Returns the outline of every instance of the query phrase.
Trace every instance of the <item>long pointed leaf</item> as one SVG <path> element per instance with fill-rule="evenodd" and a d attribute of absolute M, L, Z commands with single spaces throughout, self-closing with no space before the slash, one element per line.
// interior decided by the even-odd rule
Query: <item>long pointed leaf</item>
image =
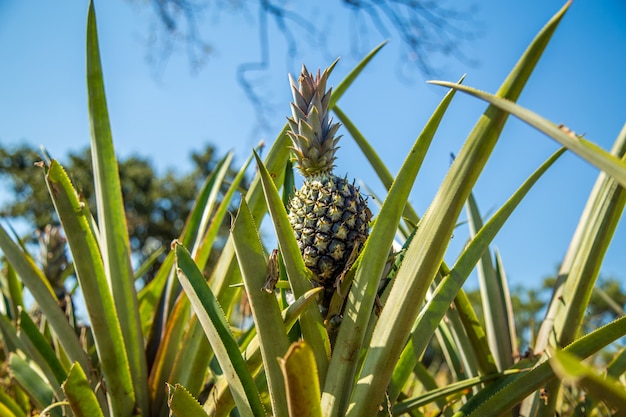
<path fill-rule="evenodd" d="M 448 385 L 444 387 L 432 390 L 413 398 L 401 401 L 393 406 L 393 415 L 399 415 L 436 401 L 446 399 L 454 394 L 466 391 L 470 388 L 497 378 L 505 374 L 516 374 L 521 371 L 516 370 L 512 370 L 501 373 L 490 374 L 463 380 Z"/>
<path fill-rule="evenodd" d="M 215 214 L 207 231 L 203 238 L 198 252 L 194 258 L 197 264 L 201 267 L 205 266 L 212 248 L 218 235 L 221 224 L 228 212 L 229 204 L 238 189 L 245 175 L 247 169 L 252 160 L 253 155 L 250 155 L 237 174 L 233 179 L 219 206 L 215 212 Z"/>
<path fill-rule="evenodd" d="M 228 415 L 230 411 L 234 406 L 234 402 L 231 395 L 225 378 L 220 378 L 216 384 L 215 394 L 210 402 L 206 402 L 204 407 L 208 414 L 215 417 Z M 310 290 L 287 307 L 282 313 L 285 329 L 288 332 L 294 325 L 309 303 L 314 303 L 318 294 L 324 289 L 321 287 L 317 287 Z M 262 360 L 258 338 L 254 337 L 247 346 L 244 354 L 247 366 L 251 373 L 256 374 L 262 366 Z"/>
<path fill-rule="evenodd" d="M 590 396 L 595 400 L 601 400 L 606 402 L 612 409 L 622 413 L 626 412 L 626 388 L 619 381 L 609 377 L 604 377 L 598 374 L 597 370 L 585 365 L 575 356 L 563 351 L 555 351 L 550 359 L 550 363 L 556 375 L 561 379 L 579 386 L 585 390 L 586 394 Z"/>
<path fill-rule="evenodd" d="M 147 366 L 145 358 L 138 305 L 130 256 L 130 248 L 117 162 L 111 134 L 98 41 L 96 18 L 93 4 L 90 0 L 87 27 L 87 76 L 88 98 L 92 143 L 91 147 L 94 173 L 94 183 L 98 215 L 98 226 L 101 241 L 100 246 L 106 274 L 117 312 L 124 320 L 121 326 L 125 352 L 130 369 L 138 407 L 147 412 L 149 408 L 147 388 Z"/>
<path fill-rule="evenodd" d="M 6 264 L 6 277 L 7 287 L 10 304 L 11 312 L 11 316 L 14 318 L 18 317 L 18 308 L 24 306 L 23 297 L 23 286 L 18 277 L 14 267 L 10 264 Z"/>
<path fill-rule="evenodd" d="M 103 417 L 104 414 L 90 385 L 84 372 L 76 362 L 71 368 L 67 380 L 63 383 L 62 388 L 73 412 L 76 417 Z"/>
<path fill-rule="evenodd" d="M 529 395 L 547 383 L 557 378 L 548 361 L 544 361 L 529 371 L 503 378 L 493 383 L 469 400 L 453 417 L 467 417 L 471 416 L 490 417 L 502 416 Z M 582 337 L 562 350 L 583 359 L 599 351 L 621 337 L 626 336 L 626 317 L 622 317 Z"/>
<path fill-rule="evenodd" d="M 81 346 L 73 328 L 69 324 L 63 312 L 58 306 L 56 296 L 44 274 L 36 265 L 35 261 L 12 240 L 3 227 L 0 226 L 0 246 L 9 263 L 15 268 L 22 281 L 32 294 L 59 340 L 70 360 L 78 362 L 87 369 L 91 369 L 86 355 Z"/>
<path fill-rule="evenodd" d="M 384 202 L 371 233 L 363 249 L 356 271 L 353 285 L 348 297 L 344 318 L 341 324 L 328 376 L 323 387 L 322 404 L 325 416 L 337 416 L 344 413 L 352 387 L 351 383 L 356 369 L 356 360 L 363 341 L 376 296 L 376 289 L 386 263 L 400 219 L 419 169 L 437 128 L 454 94 L 452 89 L 444 98 L 415 142 Z M 397 340 L 389 343 L 404 343 Z"/>
<path fill-rule="evenodd" d="M 320 396 L 315 359 L 312 351 L 305 342 L 300 342 L 292 345 L 284 358 L 279 359 L 283 374 L 287 391 L 287 397 L 289 401 L 289 415 L 293 417 L 321 417 L 322 413 L 319 400 Z"/>
<path fill-rule="evenodd" d="M 289 342 L 284 327 L 278 302 L 275 295 L 262 290 L 267 274 L 267 267 L 259 234 L 245 200 L 242 200 L 239 211 L 232 228 L 232 232 L 236 253 L 242 273 L 247 295 L 254 319 L 256 331 L 263 359 L 263 363 L 273 409 L 273 415 L 277 417 L 288 415 L 287 399 L 285 395 L 285 386 L 281 374 L 281 370 L 276 358 L 284 356 L 289 348 Z"/>
<path fill-rule="evenodd" d="M 299 297 L 311 289 L 310 279 L 312 272 L 305 266 L 294 234 L 288 219 L 286 211 L 281 198 L 273 183 L 269 173 L 259 158 L 257 156 L 257 163 L 269 211 L 276 230 L 276 234 L 291 287 L 295 296 Z M 322 322 L 322 318 L 316 305 L 309 305 L 301 317 L 301 326 L 304 338 L 312 348 L 316 360 L 320 381 L 325 377 L 330 353 L 330 345 L 327 333 Z"/>
<path fill-rule="evenodd" d="M 510 318 L 505 295 L 505 284 L 498 279 L 490 251 L 485 249 L 477 266 L 479 285 L 485 322 L 485 328 L 488 339 L 489 346 L 496 362 L 497 368 L 501 371 L 513 365 L 513 341 L 510 334 L 513 330 L 509 327 Z M 471 193 L 467 202 L 468 222 L 470 230 L 470 238 L 474 237 L 477 232 L 483 225 L 477 203 Z"/>
<path fill-rule="evenodd" d="M 20 320 L 19 325 L 20 329 L 19 336 L 27 350 L 31 359 L 37 362 L 54 390 L 57 397 L 62 398 L 61 383 L 67 378 L 67 373 L 58 359 L 49 343 L 39 330 L 28 314 L 22 310 L 20 316 Z"/>
<path fill-rule="evenodd" d="M 4 391 L 0 391 L 0 415 L 8 417 L 27 417 L 25 412 L 21 409 L 17 402 L 6 393 Z"/>
<path fill-rule="evenodd" d="M 107 280 L 99 248 L 90 226 L 87 209 L 78 199 L 77 194 L 62 167 L 54 159 L 45 177 L 56 210 L 66 235 L 68 244 L 73 258 L 77 277 L 83 293 L 102 370 L 106 383 L 113 416 L 121 416 L 130 415 L 136 408 L 132 379 L 117 313 Z"/>
<path fill-rule="evenodd" d="M 422 219 L 393 285 L 378 322 L 385 324 L 376 326 L 348 411 L 348 416 L 360 416 L 374 413 L 383 396 L 393 371 L 393 367 L 403 348 L 402 341 L 406 340 L 426 294 L 428 288 L 441 264 L 447 245 L 456 225 L 456 221 L 470 192 L 488 159 L 507 118 L 507 113 L 491 105 L 479 120 L 455 160 L 428 210 Z M 499 89 L 498 95 L 515 101 L 530 75 L 569 4 L 558 12 L 537 36 Z"/>
<path fill-rule="evenodd" d="M 175 416 L 196 417 L 208 417 L 208 414 L 203 409 L 195 398 L 182 386 L 178 384 L 172 386 L 168 384 L 168 405 Z"/>
<path fill-rule="evenodd" d="M 192 321 L 190 327 L 187 314 L 182 310 L 189 311 L 188 297 L 181 297 L 174 303 L 171 298 L 179 295 L 177 282 L 170 273 L 174 260 L 173 250 L 168 256 L 157 276 L 146 288 L 147 293 L 140 291 L 140 297 L 150 297 L 150 302 L 142 305 L 142 319 L 148 314 L 153 314 L 157 320 L 152 328 L 151 345 L 155 347 L 155 362 L 149 377 L 149 383 L 153 410 L 159 410 L 162 415 L 168 414 L 166 391 L 162 388 L 166 382 L 171 384 L 178 383 L 195 393 L 204 384 L 205 374 L 194 369 L 206 369 L 213 355 L 201 327 L 196 321 Z M 227 170 L 233 155 L 229 153 L 218 165 L 202 187 L 186 220 L 180 239 L 190 247 L 198 248 L 194 257 L 199 269 L 203 269 L 214 245 L 231 200 L 244 177 L 245 171 L 251 160 L 252 156 L 247 160 L 233 180 L 218 206 L 217 203 L 218 192 L 223 187 Z M 161 304 L 158 313 L 149 310 L 158 300 Z M 209 217 L 208 228 L 206 222 Z M 205 219 L 204 226 L 201 219 Z"/>
<path fill-rule="evenodd" d="M 534 350 L 538 353 L 544 352 L 547 346 L 558 347 L 566 345 L 576 337 L 597 279 L 602 261 L 621 217 L 626 203 L 626 191 L 617 181 L 602 171 L 593 188 L 561 266 L 550 304 L 538 335 Z M 555 408 L 557 395 L 550 396 L 547 407 L 542 406 L 542 400 L 537 393 L 533 398 L 525 401 L 522 410 L 526 412 L 531 409 L 542 408 L 545 416 L 551 414 Z M 613 155 L 626 161 L 626 125 L 620 133 L 611 151 Z M 546 389 L 556 393 L 559 388 L 558 382 L 553 382 Z"/>
<path fill-rule="evenodd" d="M 507 99 L 492 95 L 473 88 L 452 83 L 437 81 L 431 81 L 431 83 L 459 90 L 488 102 L 488 103 L 510 113 L 549 136 L 581 157 L 598 168 L 615 178 L 622 186 L 626 187 L 626 162 L 621 161 L 617 158 L 601 148 L 597 145 L 569 131 L 562 126 L 557 125 L 529 110 Z"/>
<path fill-rule="evenodd" d="M 167 406 L 167 397 L 164 388 L 166 383 L 179 383 L 180 374 L 174 370 L 178 364 L 177 358 L 182 362 L 187 362 L 190 342 L 184 343 L 183 339 L 186 331 L 189 332 L 189 318 L 191 307 L 190 302 L 177 302 L 168 316 L 168 322 L 159 339 L 159 348 L 156 353 L 149 379 L 149 390 L 152 401 L 152 409 L 159 412 L 157 415 L 165 415 L 168 413 Z M 186 370 L 198 373 L 196 369 L 191 369 L 187 365 Z M 175 252 L 171 251 L 172 259 L 175 259 Z"/>
<path fill-rule="evenodd" d="M 185 292 L 189 298 L 196 314 L 215 353 L 217 359 L 228 381 L 240 414 L 244 416 L 265 416 L 265 412 L 253 379 L 246 367 L 245 362 L 239 350 L 237 343 L 232 334 L 225 316 L 215 297 L 209 288 L 204 278 L 189 253 L 182 245 L 174 243 L 178 267 L 178 277 Z"/>
<path fill-rule="evenodd" d="M 8 360 L 9 365 L 13 377 L 28 394 L 35 404 L 37 408 L 41 410 L 51 405 L 54 399 L 54 392 L 48 381 L 42 379 L 38 372 L 30 366 L 29 362 L 16 353 L 10 353 Z M 52 417 L 61 417 L 63 414 L 61 408 L 56 407 L 50 410 Z"/>

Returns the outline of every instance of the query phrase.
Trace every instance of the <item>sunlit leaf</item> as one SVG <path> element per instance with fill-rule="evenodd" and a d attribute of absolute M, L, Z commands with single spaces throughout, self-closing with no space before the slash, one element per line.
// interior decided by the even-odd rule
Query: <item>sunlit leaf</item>
<path fill-rule="evenodd" d="M 177 259 L 178 271 L 178 277 L 187 296 L 190 300 L 191 304 L 214 351 L 216 357 L 229 383 L 230 388 L 240 413 L 243 416 L 264 416 L 265 412 L 253 379 L 245 364 L 237 343 L 232 334 L 227 320 L 217 300 L 187 250 L 178 243 L 174 244 Z"/>
<path fill-rule="evenodd" d="M 66 381 L 61 385 L 66 398 L 75 416 L 80 417 L 97 417 L 104 416 L 103 412 L 84 372 L 76 362 L 71 368 Z"/>

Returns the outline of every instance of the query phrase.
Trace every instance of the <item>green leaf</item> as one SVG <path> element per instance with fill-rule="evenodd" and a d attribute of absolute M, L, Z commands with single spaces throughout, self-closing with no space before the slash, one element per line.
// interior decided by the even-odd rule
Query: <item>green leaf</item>
<path fill-rule="evenodd" d="M 231 164 L 233 157 L 233 153 L 229 152 L 226 156 L 219 161 L 206 180 L 197 198 L 194 202 L 194 206 L 181 234 L 183 244 L 187 247 L 193 247 L 192 254 L 194 257 L 202 241 L 202 238 L 208 227 L 215 208 L 221 187 L 225 179 Z"/>
<path fill-rule="evenodd" d="M 143 262 L 138 267 L 134 272 L 134 279 L 137 280 L 147 274 L 155 264 L 157 261 L 165 251 L 165 247 L 162 246 L 152 252 L 147 259 Z M 142 326 L 144 323 L 143 316 L 142 318 Z M 141 302 L 140 307 L 141 309 Z"/>
<path fill-rule="evenodd" d="M 262 290 L 268 270 L 263 249 L 258 231 L 245 200 L 242 200 L 239 211 L 232 228 L 232 233 L 237 257 L 240 266 L 248 300 L 252 311 L 266 375 L 274 416 L 288 416 L 287 404 L 285 394 L 285 387 L 276 358 L 284 356 L 289 347 L 289 343 L 276 297 L 273 292 L 269 293 Z"/>
<path fill-rule="evenodd" d="M 554 351 L 550 360 L 550 364 L 555 373 L 558 377 L 566 382 L 577 385 L 586 391 L 585 392 L 595 400 L 600 400 L 604 401 L 613 409 L 623 413 L 626 409 L 626 388 L 617 380 L 608 376 L 604 377 L 598 374 L 597 370 L 581 363 L 579 358 L 573 355 L 563 351 Z"/>
<path fill-rule="evenodd" d="M 257 163 L 269 211 L 275 228 L 278 241 L 290 284 L 295 296 L 299 297 L 311 289 L 311 282 L 312 272 L 305 266 L 292 228 L 289 222 L 286 211 L 281 198 L 273 183 L 269 173 L 257 155 Z M 326 330 L 323 325 L 322 318 L 316 305 L 309 305 L 301 317 L 301 327 L 304 339 L 310 344 L 315 356 L 320 379 L 324 377 L 328 364 L 328 358 L 330 354 L 330 344 Z"/>
<path fill-rule="evenodd" d="M 18 308 L 23 306 L 23 286 L 19 279 L 15 270 L 11 264 L 7 264 L 6 269 L 6 274 L 8 290 L 8 294 L 10 303 L 12 317 L 14 318 L 18 317 Z"/>
<path fill-rule="evenodd" d="M 167 411 L 167 395 L 163 388 L 167 382 L 177 383 L 185 377 L 180 374 L 184 371 L 202 374 L 203 379 L 206 372 L 197 372 L 197 368 L 189 366 L 190 360 L 191 340 L 197 343 L 193 338 L 185 340 L 185 335 L 190 333 L 190 314 L 191 306 L 186 296 L 182 295 L 167 316 L 167 323 L 158 340 L 158 347 L 152 367 L 149 379 L 149 388 L 152 400 L 152 408 L 163 413 Z M 174 262 L 176 252 L 172 250 L 170 254 Z M 177 370 L 179 366 L 183 371 Z M 198 347 L 195 343 L 193 348 Z M 203 334 L 199 337 L 205 338 Z"/>
<path fill-rule="evenodd" d="M 168 404 L 174 416 L 187 417 L 209 417 L 197 400 L 181 385 L 177 384 L 174 386 L 167 384 L 168 394 Z"/>
<path fill-rule="evenodd" d="M 384 41 L 377 46 L 362 59 L 353 69 L 333 90 L 329 103 L 329 108 L 332 109 L 335 105 L 339 99 L 347 90 L 350 86 L 358 77 L 363 70 L 376 55 L 387 43 L 387 41 Z"/>
<path fill-rule="evenodd" d="M 626 348 L 622 348 L 613 358 L 607 367 L 607 375 L 608 375 L 614 378 L 619 378 L 626 370 Z"/>
<path fill-rule="evenodd" d="M 320 405 L 320 388 L 317 382 L 318 381 L 316 364 L 313 352 L 305 342 L 303 341 L 292 344 L 284 358 L 279 359 L 280 366 L 282 370 L 287 391 L 287 397 L 289 405 L 289 415 L 295 417 L 322 417 L 322 411 Z"/>
<path fill-rule="evenodd" d="M 91 369 L 86 355 L 81 346 L 73 328 L 69 324 L 63 312 L 58 306 L 57 299 L 44 274 L 36 265 L 35 261 L 18 245 L 9 237 L 4 228 L 0 225 L 0 246 L 9 263 L 13 266 L 24 284 L 28 289 L 39 306 L 70 360 L 78 362 L 87 369 Z"/>
<path fill-rule="evenodd" d="M 74 363 L 71 368 L 67 378 L 62 385 L 63 392 L 75 416 L 80 417 L 97 417 L 104 416 L 103 412 L 84 372 L 78 363 Z"/>
<path fill-rule="evenodd" d="M 452 83 L 439 81 L 430 81 L 434 84 L 457 89 L 464 92 L 481 99 L 515 116 L 549 136 L 581 157 L 593 165 L 607 173 L 617 180 L 622 186 L 626 187 L 626 162 L 621 161 L 617 158 L 601 148 L 597 145 L 585 139 L 581 136 L 577 136 L 562 125 L 557 125 L 529 110 L 509 100 L 486 93 L 473 88 Z"/>
<path fill-rule="evenodd" d="M 586 311 L 604 256 L 626 205 L 626 190 L 608 175 L 601 173 L 598 177 L 584 209 L 559 273 L 560 280 L 557 284 L 563 291 L 553 298 L 548 317 L 554 318 L 554 330 L 543 325 L 538 338 L 543 347 L 556 331 L 556 343 L 566 345 L 572 341 L 576 335 Z M 626 162 L 626 125 L 612 149 L 613 154 Z"/>
<path fill-rule="evenodd" d="M 197 369 L 206 369 L 212 357 L 211 349 L 198 322 L 193 319 L 190 324 L 186 314 L 174 313 L 190 307 L 181 305 L 189 302 L 186 297 L 179 298 L 180 287 L 175 279 L 171 279 L 169 272 L 173 263 L 173 251 L 169 256 L 157 276 L 160 282 L 158 286 L 151 289 L 151 301 L 156 302 L 163 296 L 162 305 L 158 311 L 158 328 L 152 328 L 157 334 L 151 335 L 154 344 L 159 344 L 149 383 L 153 396 L 153 408 L 166 412 L 167 397 L 162 387 L 166 382 L 179 383 L 193 392 L 198 392 L 204 382 L 206 372 L 197 372 Z M 228 209 L 230 201 L 243 177 L 243 173 L 250 161 L 251 157 L 237 175 L 219 204 L 218 199 L 234 154 L 230 153 L 220 160 L 203 185 L 188 216 L 180 238 L 184 245 L 193 248 L 195 262 L 203 270 Z M 158 292 L 166 285 L 165 293 Z M 166 326 L 161 324 L 166 320 Z"/>
<path fill-rule="evenodd" d="M 466 417 L 470 416 L 491 417 L 501 416 L 531 394 L 549 382 L 556 381 L 556 377 L 548 361 L 544 361 L 530 370 L 519 374 L 507 376 L 491 384 L 474 396 L 456 413 L 453 417 Z M 626 334 L 626 315 L 578 339 L 562 350 L 583 359 L 597 352 L 622 337 Z M 523 362 L 516 365 L 520 367 L 527 366 Z"/>
<path fill-rule="evenodd" d="M 485 330 L 477 316 L 472 304 L 464 291 L 460 288 L 454 300 L 454 306 L 457 312 L 468 339 L 467 345 L 460 345 L 459 349 L 470 351 L 474 354 L 475 367 L 483 374 L 490 374 L 498 372 L 496 362 L 489 344 Z M 463 283 L 467 278 L 467 276 L 462 279 Z M 456 286 L 452 283 L 451 287 Z"/>
<path fill-rule="evenodd" d="M 203 268 L 206 264 L 211 250 L 217 238 L 220 227 L 229 209 L 229 204 L 239 187 L 254 156 L 250 155 L 230 184 L 214 214 L 209 227 L 202 239 L 198 252 L 194 258 L 199 267 Z M 224 185 L 224 178 L 221 179 L 221 185 Z M 220 185 L 215 190 L 219 191 Z"/>
<path fill-rule="evenodd" d="M 16 327 L 6 315 L 0 314 L 0 332 L 2 335 L 2 339 L 3 349 L 7 352 L 14 352 L 18 350 L 24 350 L 25 348 L 23 343 L 18 336 Z"/>
<path fill-rule="evenodd" d="M 158 311 L 161 316 L 155 324 L 159 327 L 154 328 L 154 344 L 158 344 L 158 350 L 153 371 L 150 376 L 151 391 L 155 394 L 153 402 L 156 408 L 166 410 L 166 394 L 162 387 L 165 382 L 178 383 L 195 392 L 204 382 L 204 373 L 193 370 L 207 368 L 213 354 L 200 325 L 194 320 L 185 334 L 180 330 L 188 328 L 188 319 L 185 314 L 177 314 L 172 310 L 180 310 L 181 304 L 188 303 L 188 299 L 184 296 L 174 303 L 174 299 L 178 294 L 172 281 L 167 281 L 174 257 L 171 251 L 154 281 L 159 280 L 159 284 L 150 290 L 150 303 L 145 308 L 159 300 L 161 290 L 167 282 L 168 286 L 166 299 L 162 301 L 166 306 Z M 189 245 L 197 248 L 194 259 L 200 269 L 204 269 L 224 219 L 229 209 L 229 203 L 238 189 L 253 156 L 250 156 L 230 184 L 225 183 L 225 175 L 230 165 L 231 155 L 227 155 L 218 165 L 203 186 L 187 219 L 180 239 Z M 224 275 L 215 274 L 211 282 L 217 289 L 223 285 Z M 226 184 L 228 188 L 218 205 L 217 199 L 219 192 Z M 166 319 L 166 327 L 159 324 Z M 188 366 L 191 360 L 194 367 Z M 207 210 L 208 205 L 213 208 Z"/>
<path fill-rule="evenodd" d="M 231 332 L 226 318 L 221 308 L 189 253 L 183 246 L 175 242 L 174 244 L 178 267 L 177 274 L 185 292 L 190 300 L 191 304 L 214 351 L 215 355 L 228 382 L 241 416 L 264 416 L 265 412 L 253 379 L 245 364 L 237 343 Z"/>
<path fill-rule="evenodd" d="M 174 252 L 169 252 L 153 279 L 140 290 L 138 294 L 138 301 L 142 327 L 142 333 L 148 335 L 148 349 L 150 349 L 150 342 L 156 338 L 160 338 L 160 332 L 162 327 L 161 316 L 164 314 L 159 305 L 161 298 L 165 296 L 164 290 L 169 278 L 173 279 Z"/>
<path fill-rule="evenodd" d="M 418 359 L 424 351 L 432 334 L 445 315 L 453 301 L 463 321 L 467 333 L 470 338 L 478 363 L 478 368 L 485 374 L 491 374 L 497 371 L 486 342 L 484 332 L 467 297 L 462 290 L 462 286 L 473 270 L 478 260 L 515 209 L 537 181 L 564 152 L 566 148 L 562 148 L 554 154 L 536 170 L 477 233 L 464 250 L 453 267 L 438 285 L 425 306 L 418 315 L 411 333 L 411 337 L 406 345 L 394 370 L 389 395 L 393 401 L 397 398 L 402 387 L 410 375 Z"/>
<path fill-rule="evenodd" d="M 92 233 L 85 205 L 78 200 L 77 194 L 63 168 L 53 159 L 46 176 L 46 182 L 56 210 L 67 238 L 67 242 L 71 252 L 77 277 L 82 291 L 102 369 L 114 416 L 130 415 L 135 408 L 135 400 L 132 377 L 116 309 L 107 280 L 104 266 L 96 240 Z"/>
<path fill-rule="evenodd" d="M 353 285 L 349 294 L 343 320 L 340 327 L 335 349 L 331 362 L 329 374 L 324 385 L 322 399 L 322 406 L 326 415 L 341 415 L 346 407 L 352 384 L 350 382 L 356 369 L 357 354 L 364 339 L 376 295 L 377 284 L 381 278 L 396 231 L 404 208 L 423 159 L 439 124 L 454 94 L 452 90 L 444 98 L 415 142 L 385 200 L 369 237 L 358 260 Z M 388 343 L 404 343 L 397 340 Z"/>
<path fill-rule="evenodd" d="M 106 100 L 103 75 L 98 42 L 97 25 L 93 1 L 89 2 L 86 51 L 87 57 L 87 78 L 88 102 L 91 130 L 91 144 L 98 223 L 101 254 L 116 310 L 123 321 L 119 325 L 123 338 L 124 362 L 119 362 L 117 366 L 128 366 L 132 383 L 130 387 L 124 381 L 124 386 L 120 385 L 120 394 L 131 399 L 136 396 L 137 406 L 145 411 L 149 409 L 147 386 L 147 366 L 145 357 L 140 317 L 130 256 L 130 248 L 117 162 L 112 137 Z M 126 416 L 135 407 L 133 398 L 132 403 L 124 401 L 123 409 Z"/>
<path fill-rule="evenodd" d="M 515 329 L 513 321 L 507 283 L 503 276 L 498 274 L 494 265 L 490 251 L 486 249 L 478 262 L 477 268 L 486 332 L 490 349 L 494 357 L 497 369 L 501 371 L 513 365 L 515 354 L 514 349 L 517 345 L 514 340 Z M 471 193 L 467 201 L 468 223 L 470 230 L 470 238 L 474 237 L 483 224 L 479 209 L 474 197 Z"/>
<path fill-rule="evenodd" d="M 220 378 L 216 383 L 215 394 L 212 401 L 205 404 L 205 409 L 211 416 L 226 415 L 235 406 L 225 378 Z M 321 287 L 317 287 L 310 290 L 287 307 L 282 313 L 286 333 L 290 331 L 300 315 L 310 303 L 314 303 L 318 294 L 324 289 Z M 248 344 L 243 355 L 246 359 L 247 368 L 253 375 L 258 373 L 262 365 L 262 360 L 258 337 L 255 336 Z"/>
<path fill-rule="evenodd" d="M 510 370 L 500 373 L 490 374 L 463 380 L 449 384 L 443 387 L 428 391 L 418 396 L 404 400 L 395 404 L 392 409 L 393 415 L 401 415 L 410 411 L 439 400 L 444 400 L 453 395 L 466 393 L 471 388 L 484 383 L 508 374 L 516 374 L 522 371 L 517 370 Z"/>
<path fill-rule="evenodd" d="M 12 398 L 8 394 L 3 391 L 5 390 L 0 390 L 0 415 L 8 417 L 26 417 L 26 414 Z"/>
<path fill-rule="evenodd" d="M 67 373 L 54 351 L 48 340 L 43 336 L 28 314 L 22 310 L 20 316 L 20 323 L 19 321 L 20 332 L 19 336 L 29 354 L 29 357 L 37 363 L 44 373 L 46 377 L 55 391 L 56 395 L 60 398 L 62 397 L 60 388 L 60 384 L 66 379 Z"/>
<path fill-rule="evenodd" d="M 555 289 L 544 320 L 538 334 L 534 350 L 541 353 L 549 346 L 557 347 L 567 345 L 576 337 L 583 319 L 607 249 L 611 241 L 626 204 L 626 191 L 617 181 L 605 173 L 601 172 L 591 192 L 559 271 Z M 611 151 L 613 155 L 626 161 L 626 125 L 620 133 Z M 537 393 L 531 401 L 527 400 L 523 406 L 524 410 L 534 409 L 540 406 L 543 401 Z M 556 395 L 549 397 L 548 407 L 543 407 L 546 416 L 554 410 Z M 546 389 L 557 393 L 559 385 L 556 381 Z"/>
<path fill-rule="evenodd" d="M 504 111 L 490 105 L 476 124 L 451 167 L 427 212 L 422 219 L 394 282 L 373 334 L 368 351 L 353 394 L 351 398 L 347 416 L 372 415 L 382 400 L 393 371 L 393 365 L 397 360 L 409 335 L 413 323 L 426 296 L 428 288 L 440 266 L 458 217 L 475 183 L 491 154 L 508 116 Z M 537 36 L 499 89 L 498 96 L 513 100 L 517 99 L 567 7 L 564 7 Z"/>
<path fill-rule="evenodd" d="M 12 375 L 19 384 L 26 392 L 40 410 L 50 405 L 54 400 L 54 392 L 48 381 L 44 380 L 37 371 L 31 367 L 32 362 L 26 360 L 16 353 L 10 353 L 8 362 Z M 63 414 L 61 408 L 54 408 L 50 411 L 52 416 L 57 417 L 61 417 Z"/>

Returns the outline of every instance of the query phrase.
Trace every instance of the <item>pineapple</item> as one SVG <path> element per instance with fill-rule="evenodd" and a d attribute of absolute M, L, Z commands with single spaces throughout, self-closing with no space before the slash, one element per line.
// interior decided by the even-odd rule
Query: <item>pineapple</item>
<path fill-rule="evenodd" d="M 292 142 L 292 149 L 297 161 L 298 169 L 305 178 L 302 187 L 296 191 L 290 202 L 289 219 L 294 231 L 306 266 L 316 274 L 316 283 L 328 289 L 333 288 L 343 272 L 355 259 L 361 246 L 368 236 L 368 224 L 371 218 L 371 213 L 367 206 L 367 199 L 360 193 L 359 188 L 345 178 L 339 177 L 333 174 L 335 155 L 340 137 L 335 135 L 340 125 L 329 120 L 329 103 L 332 89 L 326 90 L 326 82 L 332 68 L 328 68 L 320 76 L 320 70 L 315 77 L 303 66 L 297 85 L 293 78 L 289 76 L 293 95 L 292 116 L 288 118 L 290 129 L 288 134 Z"/>

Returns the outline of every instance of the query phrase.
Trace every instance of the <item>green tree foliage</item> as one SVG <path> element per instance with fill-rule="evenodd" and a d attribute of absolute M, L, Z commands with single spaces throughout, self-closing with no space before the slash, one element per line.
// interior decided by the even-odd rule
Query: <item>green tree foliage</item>
<path fill-rule="evenodd" d="M 181 173 L 170 170 L 160 175 L 149 159 L 137 155 L 119 159 L 119 169 L 129 235 L 134 258 L 141 263 L 162 246 L 166 246 L 180 234 L 185 220 L 203 182 L 215 167 L 217 157 L 215 149 L 211 144 L 190 154 L 191 170 Z M 0 180 L 11 197 L 0 200 L 0 216 L 9 219 L 26 221 L 29 230 L 24 238 L 26 242 L 35 243 L 48 225 L 57 225 L 58 221 L 42 175 L 36 163 L 43 158 L 36 149 L 25 144 L 14 148 L 0 147 Z M 64 165 L 81 197 L 88 204 L 92 214 L 96 216 L 90 149 L 86 149 L 68 154 Z M 156 261 L 151 271 L 156 271 L 160 262 Z M 227 229 L 225 224 L 221 235 L 225 237 Z M 229 176 L 235 175 L 231 170 Z"/>

